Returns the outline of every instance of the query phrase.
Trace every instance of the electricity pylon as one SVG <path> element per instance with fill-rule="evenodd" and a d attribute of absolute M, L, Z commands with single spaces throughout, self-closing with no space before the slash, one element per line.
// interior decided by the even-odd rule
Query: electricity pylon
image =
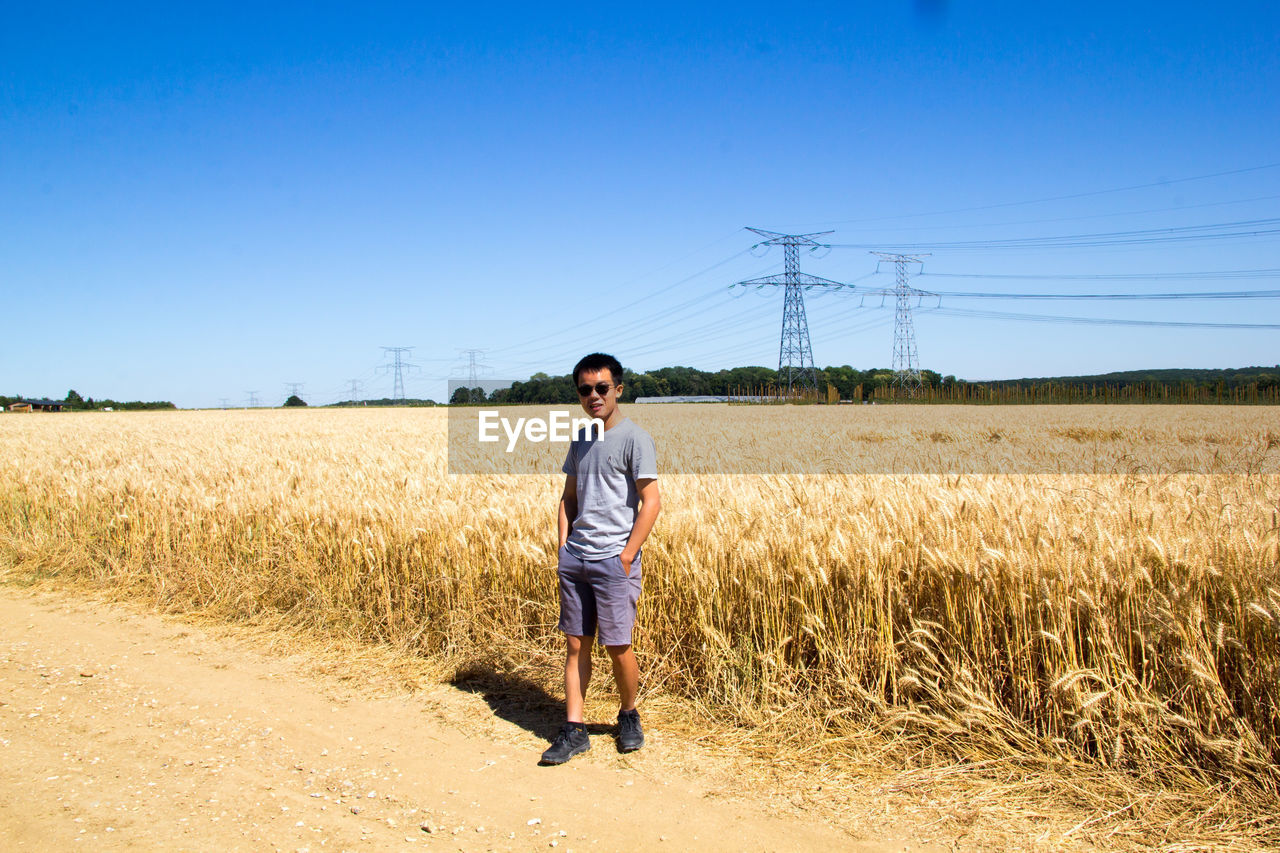
<path fill-rule="evenodd" d="M 416 365 L 411 364 L 402 358 L 402 354 L 411 352 L 414 347 L 385 347 L 381 349 L 393 355 L 393 363 L 383 365 L 378 369 L 386 371 L 394 371 L 393 394 L 391 399 L 405 400 L 403 377 L 403 371 L 407 369 L 411 370 L 418 369 Z"/>
<path fill-rule="evenodd" d="M 489 366 L 477 361 L 477 356 L 483 355 L 486 351 L 482 349 L 460 349 L 459 354 L 469 356 L 468 372 L 468 389 L 477 387 L 479 380 L 479 374 L 480 370 L 487 369 Z"/>
<path fill-rule="evenodd" d="M 797 235 L 790 235 L 749 227 L 747 229 L 767 239 L 757 244 L 767 246 L 780 245 L 784 247 L 784 272 L 781 276 L 775 275 L 738 282 L 738 286 L 754 286 L 758 288 L 770 285 L 784 287 L 784 309 L 779 351 L 779 380 L 785 379 L 788 394 L 800 387 L 817 391 L 817 376 L 813 361 L 802 290 L 814 287 L 829 287 L 845 289 L 848 285 L 800 272 L 798 264 L 798 248 L 805 245 L 812 250 L 829 247 L 812 239 L 832 232 L 819 232 Z"/>
<path fill-rule="evenodd" d="M 930 295 L 910 287 L 908 283 L 907 263 L 922 263 L 929 254 L 907 255 L 873 251 L 882 261 L 892 261 L 895 266 L 895 325 L 892 368 L 894 372 L 894 383 L 906 389 L 913 397 L 923 386 L 919 367 L 910 300 L 919 296 Z"/>

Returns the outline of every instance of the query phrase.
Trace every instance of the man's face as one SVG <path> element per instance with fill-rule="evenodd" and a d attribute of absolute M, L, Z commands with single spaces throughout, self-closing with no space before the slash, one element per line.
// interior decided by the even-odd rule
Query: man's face
<path fill-rule="evenodd" d="M 609 368 L 603 368 L 597 371 L 583 370 L 579 373 L 577 384 L 580 401 L 585 412 L 593 418 L 600 418 L 608 424 L 617 410 L 618 396 L 622 388 L 621 384 L 615 385 Z M 581 392 L 585 389 L 590 391 L 585 395 Z"/>

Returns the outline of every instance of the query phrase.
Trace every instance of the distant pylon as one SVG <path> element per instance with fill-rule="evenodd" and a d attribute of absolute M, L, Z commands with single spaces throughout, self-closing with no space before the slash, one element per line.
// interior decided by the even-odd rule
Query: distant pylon
<path fill-rule="evenodd" d="M 301 398 L 302 388 L 305 383 L 288 382 L 284 383 L 286 387 L 286 399 L 291 396 L 296 396 Z"/>
<path fill-rule="evenodd" d="M 779 351 L 779 379 L 785 381 L 788 394 L 798 386 L 817 391 L 817 374 L 813 361 L 802 290 L 811 287 L 849 287 L 838 282 L 800 272 L 798 266 L 798 248 L 805 245 L 814 249 L 827 247 L 811 238 L 833 233 L 829 231 L 797 235 L 790 235 L 748 227 L 748 230 L 767 238 L 756 245 L 780 245 L 784 247 L 784 274 L 737 282 L 741 286 L 753 286 L 780 285 L 784 287 L 784 309 Z"/>
<path fill-rule="evenodd" d="M 477 361 L 477 356 L 485 354 L 485 350 L 481 349 L 459 349 L 460 354 L 468 356 L 469 360 L 468 388 L 472 388 L 477 387 L 479 380 L 479 371 L 489 366 Z"/>
<path fill-rule="evenodd" d="M 220 400 L 220 408 L 226 409 L 230 407 L 230 402 L 229 398 L 222 397 Z"/>
<path fill-rule="evenodd" d="M 385 347 L 381 348 L 393 356 L 393 364 L 382 365 L 379 369 L 394 372 L 393 392 L 392 399 L 399 400 L 405 400 L 403 377 L 403 371 L 407 369 L 417 369 L 416 366 L 404 360 L 402 354 L 411 352 L 414 347 Z"/>
<path fill-rule="evenodd" d="M 892 261 L 895 266 L 895 325 L 892 368 L 894 372 L 894 383 L 908 390 L 911 395 L 916 394 L 922 387 L 910 301 L 919 293 L 908 285 L 907 263 L 922 263 L 927 254 L 910 255 L 881 252 L 871 252 L 884 261 Z"/>
<path fill-rule="evenodd" d="M 360 403 L 360 381 L 357 379 L 351 379 L 350 384 L 351 398 L 354 403 Z"/>
<path fill-rule="evenodd" d="M 248 399 L 248 407 L 257 407 L 259 404 L 256 391 L 247 391 Z"/>

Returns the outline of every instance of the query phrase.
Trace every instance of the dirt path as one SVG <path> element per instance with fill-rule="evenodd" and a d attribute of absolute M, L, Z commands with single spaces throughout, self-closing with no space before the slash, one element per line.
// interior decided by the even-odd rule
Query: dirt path
<path fill-rule="evenodd" d="M 681 744 L 651 723 L 647 749 L 626 757 L 617 753 L 605 729 L 594 733 L 592 751 L 557 769 L 535 766 L 544 744 L 539 727 L 505 720 L 482 696 L 444 687 L 386 698 L 363 696 L 334 679 L 316 675 L 303 659 L 259 653 L 243 641 L 116 605 L 0 586 L 0 834 L 6 850 L 372 850 L 417 848 L 459 850 L 904 850 L 946 849 L 895 839 L 860 840 L 815 821 L 780 815 L 748 798 L 724 799 L 724 785 L 709 785 L 703 775 L 673 772 L 664 757 L 681 751 Z"/>

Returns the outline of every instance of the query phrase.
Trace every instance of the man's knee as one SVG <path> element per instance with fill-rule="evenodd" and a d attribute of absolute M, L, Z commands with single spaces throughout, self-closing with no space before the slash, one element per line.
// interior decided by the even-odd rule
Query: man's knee
<path fill-rule="evenodd" d="M 572 635 L 566 635 L 566 646 L 567 654 L 571 657 L 575 657 L 579 656 L 584 648 L 589 648 L 589 643 L 592 637 L 583 637 Z"/>
<path fill-rule="evenodd" d="M 611 658 L 615 659 L 623 657 L 629 653 L 632 648 L 631 644 L 624 645 L 610 645 L 606 646 L 606 650 Z"/>

